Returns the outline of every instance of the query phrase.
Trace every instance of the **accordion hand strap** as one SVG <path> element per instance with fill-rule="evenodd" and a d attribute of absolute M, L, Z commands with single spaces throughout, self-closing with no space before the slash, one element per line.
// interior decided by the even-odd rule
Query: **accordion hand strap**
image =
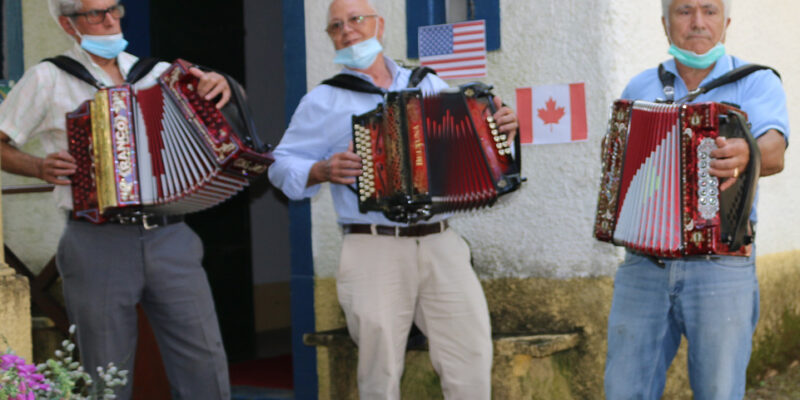
<path fill-rule="evenodd" d="M 225 78 L 231 90 L 231 101 L 223 107 L 222 111 L 225 116 L 237 121 L 229 121 L 235 126 L 239 126 L 246 131 L 246 136 L 240 136 L 248 145 L 260 152 L 266 152 L 270 150 L 271 146 L 264 144 L 257 132 L 252 114 L 247 102 L 245 91 L 241 84 L 232 77 L 226 73 L 206 66 L 198 65 L 193 66 L 205 72 L 216 72 Z"/>

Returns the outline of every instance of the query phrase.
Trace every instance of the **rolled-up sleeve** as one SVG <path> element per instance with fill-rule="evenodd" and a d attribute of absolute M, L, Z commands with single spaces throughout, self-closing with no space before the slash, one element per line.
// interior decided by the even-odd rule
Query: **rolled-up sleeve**
<path fill-rule="evenodd" d="M 780 80 L 773 72 L 765 70 L 753 73 L 743 86 L 743 92 L 740 97 L 742 109 L 748 112 L 748 117 L 751 124 L 751 131 L 755 137 L 761 136 L 769 130 L 774 129 L 783 134 L 788 145 L 790 131 L 786 95 Z"/>
<path fill-rule="evenodd" d="M 269 168 L 269 178 L 273 185 L 282 190 L 287 197 L 293 200 L 298 200 L 316 195 L 321 185 L 306 187 L 310 170 L 313 164 L 330 156 L 332 144 L 330 136 L 326 134 L 326 129 L 330 129 L 328 122 L 331 114 L 329 105 L 324 99 L 329 97 L 320 92 L 325 90 L 318 88 L 304 96 L 293 115 L 288 128 L 279 144 L 274 151 L 275 162 Z"/>
<path fill-rule="evenodd" d="M 44 64 L 38 64 L 26 72 L 17 84 L 13 88 L 0 106 L 0 130 L 8 135 L 15 145 L 22 145 L 30 139 L 33 134 L 40 130 L 40 126 L 46 119 L 49 108 L 48 103 L 51 99 L 51 93 L 53 93 L 54 80 L 51 73 Z"/>

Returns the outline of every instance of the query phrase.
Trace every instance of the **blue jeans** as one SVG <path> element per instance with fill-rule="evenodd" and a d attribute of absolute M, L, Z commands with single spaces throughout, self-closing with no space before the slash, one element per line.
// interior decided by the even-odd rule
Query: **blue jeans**
<path fill-rule="evenodd" d="M 745 392 L 745 375 L 751 352 L 752 336 L 758 319 L 759 307 L 758 283 L 755 272 L 754 250 L 751 258 L 726 256 L 694 257 L 664 261 L 661 267 L 652 259 L 628 252 L 624 262 L 616 273 L 613 300 L 608 325 L 608 349 L 605 371 L 605 391 L 607 400 L 634 399 L 659 399 L 663 393 L 667 370 L 675 355 L 683 335 L 687 338 L 689 346 L 688 364 L 691 386 L 696 400 L 717 400 L 742 399 Z"/>

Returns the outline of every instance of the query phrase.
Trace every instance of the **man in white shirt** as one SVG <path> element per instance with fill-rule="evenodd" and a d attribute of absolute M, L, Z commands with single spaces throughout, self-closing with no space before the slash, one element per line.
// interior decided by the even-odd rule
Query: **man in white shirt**
<path fill-rule="evenodd" d="M 208 281 L 202 266 L 203 249 L 201 239 L 179 218 L 152 220 L 159 226 L 153 229 L 139 221 L 127 223 L 114 222 L 98 225 L 70 218 L 58 246 L 57 265 L 63 280 L 65 302 L 71 323 L 77 325 L 77 338 L 82 361 L 88 372 L 112 362 L 124 369 L 133 370 L 137 333 L 136 303 L 142 305 L 153 327 L 164 361 L 174 399 L 230 399 L 227 363 Z M 67 153 L 66 114 L 93 97 L 97 89 L 49 62 L 43 62 L 30 68 L 0 106 L 0 153 L 3 171 L 38 178 L 57 185 L 54 195 L 58 207 L 70 212 L 72 206 L 69 176 L 76 171 L 75 160 Z M 66 33 L 77 41 L 75 46 L 63 54 L 79 62 L 104 86 L 122 85 L 138 58 L 123 51 L 127 43 L 121 35 L 120 19 L 124 16 L 124 7 L 115 0 L 50 0 L 50 12 Z M 198 93 L 209 100 L 219 96 L 218 108 L 230 98 L 230 89 L 225 79 L 217 73 L 205 73 L 195 68 L 190 72 L 199 78 Z M 48 155 L 43 158 L 22 152 L 16 148 L 34 136 L 39 137 Z M 169 64 L 159 63 L 133 87 L 151 86 Z M 130 398 L 133 384 L 130 380 L 118 395 L 122 399 Z"/>
<path fill-rule="evenodd" d="M 407 88 L 412 72 L 384 56 L 382 46 L 384 20 L 368 0 L 333 0 L 329 7 L 327 31 L 337 54 L 333 62 L 345 66 L 340 73 L 374 87 L 374 93 L 359 92 L 326 84 L 320 85 L 306 94 L 295 111 L 288 129 L 274 152 L 275 162 L 269 169 L 270 181 L 291 199 L 297 200 L 313 196 L 320 188 L 320 183 L 329 182 L 336 212 L 344 234 L 339 269 L 336 276 L 338 298 L 345 314 L 349 333 L 358 346 L 358 386 L 360 399 L 399 399 L 406 342 L 413 321 L 428 337 L 432 365 L 439 375 L 445 399 L 488 400 L 491 396 L 492 343 L 488 307 L 479 281 L 472 268 L 468 244 L 446 224 L 448 215 L 438 213 L 425 223 L 405 224 L 392 221 L 380 212 L 359 213 L 357 196 L 348 188 L 362 172 L 362 160 L 352 149 L 352 117 L 374 109 L 383 99 L 382 93 Z M 513 135 L 518 127 L 515 113 L 496 98 L 498 111 L 493 115 L 501 132 Z M 437 93 L 449 86 L 438 77 L 430 73 L 415 86 L 427 94 Z"/>

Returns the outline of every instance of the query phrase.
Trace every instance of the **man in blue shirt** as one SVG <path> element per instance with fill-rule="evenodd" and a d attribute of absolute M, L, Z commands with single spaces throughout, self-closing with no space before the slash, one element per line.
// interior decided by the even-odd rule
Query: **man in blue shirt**
<path fill-rule="evenodd" d="M 613 301 L 608 326 L 608 350 L 605 372 L 605 390 L 607 399 L 659 399 L 663 392 L 667 370 L 684 335 L 689 342 L 689 375 L 695 399 L 740 399 L 744 396 L 746 368 L 750 357 L 752 336 L 758 318 L 759 300 L 754 248 L 750 257 L 719 256 L 656 260 L 628 251 L 616 275 Z M 674 98 L 679 99 L 731 70 L 748 63 L 725 53 L 723 44 L 729 23 L 730 0 L 662 0 L 663 10 L 662 22 L 671 46 L 669 51 L 675 58 L 663 63 L 665 70 L 675 75 Z M 771 70 L 761 70 L 733 83 L 721 86 L 697 97 L 696 102 L 714 101 L 735 103 L 747 113 L 762 156 L 761 176 L 774 175 L 782 170 L 785 149 L 788 143 L 789 129 L 786 99 L 780 80 Z M 712 152 L 711 174 L 722 179 L 721 189 L 726 190 L 746 167 L 750 154 L 744 139 L 717 138 L 717 149 Z M 622 98 L 653 101 L 667 98 L 657 69 L 653 67 L 634 77 L 623 92 Z M 755 224 L 755 204 L 750 219 Z"/>
<path fill-rule="evenodd" d="M 428 336 L 432 364 L 440 376 L 445 397 L 456 399 L 490 399 L 492 344 L 487 304 L 481 286 L 471 266 L 469 248 L 462 238 L 447 228 L 445 215 L 434 216 L 427 224 L 405 225 L 390 221 L 380 212 L 359 213 L 356 196 L 348 188 L 361 173 L 361 160 L 351 149 L 351 117 L 374 109 L 383 100 L 381 95 L 353 91 L 322 84 L 312 90 L 302 99 L 281 142 L 274 152 L 276 161 L 269 170 L 270 181 L 290 198 L 296 200 L 313 196 L 324 182 L 329 182 L 338 219 L 345 233 L 337 279 L 339 301 L 345 313 L 349 332 L 359 349 L 358 384 L 361 399 L 399 399 L 406 342 L 412 321 Z M 342 72 L 365 80 L 384 90 L 397 91 L 407 86 L 411 72 L 383 56 L 381 42 L 384 30 L 384 20 L 367 0 L 334 0 L 329 7 L 327 31 L 337 52 L 335 62 L 345 66 Z M 502 132 L 512 135 L 518 126 L 515 114 L 508 107 L 500 107 L 494 116 Z M 428 75 L 417 85 L 424 93 L 433 94 L 449 86 L 435 75 Z"/>

